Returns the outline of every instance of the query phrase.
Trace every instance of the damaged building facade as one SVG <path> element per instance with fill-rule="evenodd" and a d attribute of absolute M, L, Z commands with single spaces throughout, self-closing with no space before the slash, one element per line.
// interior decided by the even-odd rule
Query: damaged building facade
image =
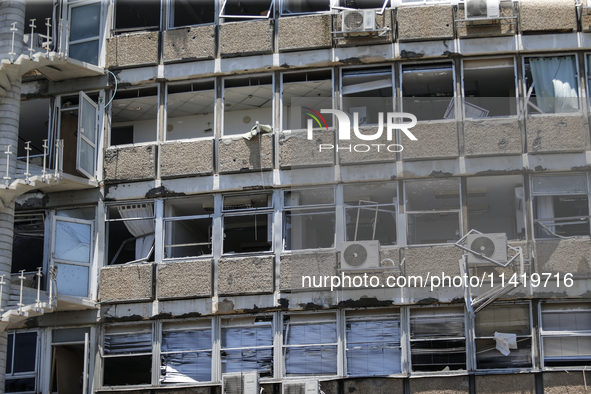
<path fill-rule="evenodd" d="M 591 248 L 589 204 L 591 162 L 590 95 L 591 4 L 586 0 L 444 1 L 422 0 L 152 0 L 71 0 L 41 1 L 5 0 L 0 3 L 0 293 L 0 385 L 6 393 L 97 393 L 101 392 L 168 393 L 313 393 L 583 393 L 587 391 L 586 367 L 591 361 Z M 414 142 L 400 128 L 371 140 L 390 111 L 415 114 Z M 331 110 L 346 112 L 360 127 L 349 140 L 339 139 L 337 116 Z M 496 250 L 489 261 L 465 250 L 482 235 L 477 251 Z M 375 279 L 367 285 L 344 279 L 365 274 Z M 453 281 L 464 276 L 476 279 L 478 286 Z M 367 255 L 368 266 L 357 267 L 359 253 Z"/>

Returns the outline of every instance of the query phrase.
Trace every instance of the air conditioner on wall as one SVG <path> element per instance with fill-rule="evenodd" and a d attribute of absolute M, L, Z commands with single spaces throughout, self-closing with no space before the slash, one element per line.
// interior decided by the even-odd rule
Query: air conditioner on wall
<path fill-rule="evenodd" d="M 379 241 L 353 241 L 351 242 L 343 242 L 341 245 L 341 269 L 348 270 L 356 270 L 380 268 L 379 247 Z"/>
<path fill-rule="evenodd" d="M 502 263 L 507 262 L 507 238 L 505 233 L 494 233 L 490 234 L 467 234 L 466 243 L 467 248 L 485 256 L 497 262 Z M 472 253 L 468 252 L 467 263 L 490 263 L 489 261 L 478 256 Z"/>
<path fill-rule="evenodd" d="M 245 372 L 241 373 L 228 373 L 222 375 L 222 394 L 259 394 L 259 379 L 258 372 Z"/>
<path fill-rule="evenodd" d="M 304 381 L 284 381 L 282 385 L 282 394 L 319 394 L 319 386 L 318 381 L 314 380 L 306 380 Z"/>
<path fill-rule="evenodd" d="M 354 11 L 344 11 L 342 14 L 342 32 L 355 32 L 372 31 L 376 30 L 376 10 L 356 10 Z"/>
<path fill-rule="evenodd" d="M 465 0 L 465 11 L 467 19 L 478 18 L 488 18 L 488 19 L 500 17 L 500 0 Z"/>

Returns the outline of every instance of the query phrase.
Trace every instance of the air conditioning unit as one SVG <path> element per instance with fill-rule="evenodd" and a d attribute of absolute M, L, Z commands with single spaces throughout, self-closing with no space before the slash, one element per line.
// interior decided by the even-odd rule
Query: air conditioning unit
<path fill-rule="evenodd" d="M 376 10 L 356 10 L 354 11 L 346 11 L 342 13 L 342 32 L 353 32 L 376 31 Z"/>
<path fill-rule="evenodd" d="M 222 394 L 259 394 L 259 379 L 258 372 L 244 372 L 242 373 L 228 373 L 222 375 Z"/>
<path fill-rule="evenodd" d="M 306 380 L 304 381 L 284 381 L 282 385 L 282 394 L 319 394 L 319 385 L 318 381 L 314 380 Z"/>
<path fill-rule="evenodd" d="M 507 239 L 505 233 L 495 233 L 491 234 L 468 234 L 466 240 L 467 244 L 466 245 L 467 248 L 483 255 L 497 262 L 503 263 L 507 261 Z M 491 263 L 487 260 L 468 252 L 468 257 L 467 259 L 468 263 Z"/>
<path fill-rule="evenodd" d="M 476 18 L 500 18 L 500 0 L 465 0 L 465 11 L 467 19 Z"/>
<path fill-rule="evenodd" d="M 379 241 L 354 241 L 350 242 L 343 242 L 341 249 L 341 269 L 348 270 L 356 270 L 380 268 Z"/>

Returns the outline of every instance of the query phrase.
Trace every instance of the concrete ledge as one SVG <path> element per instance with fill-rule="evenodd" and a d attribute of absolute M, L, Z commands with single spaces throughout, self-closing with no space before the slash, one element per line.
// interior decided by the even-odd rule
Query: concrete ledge
<path fill-rule="evenodd" d="M 138 33 L 118 35 L 107 40 L 107 68 L 115 67 L 134 66 L 156 64 L 158 63 L 159 42 L 159 32 L 144 32 Z"/>
<path fill-rule="evenodd" d="M 589 129 L 585 125 L 583 120 L 580 114 L 558 116 L 548 115 L 530 116 L 526 118 L 527 147 L 529 153 L 542 153 L 546 152 L 551 153 L 559 151 L 568 152 L 585 150 L 585 133 L 589 133 Z"/>
<path fill-rule="evenodd" d="M 410 394 L 467 394 L 470 392 L 469 385 L 469 378 L 466 376 L 456 376 L 454 377 L 440 377 L 434 378 L 422 377 L 419 379 L 410 379 Z"/>
<path fill-rule="evenodd" d="M 543 385 L 545 394 L 562 394 L 566 393 L 571 394 L 587 394 L 588 392 L 585 387 L 585 381 L 583 376 L 583 372 L 575 372 L 571 371 L 570 373 L 564 372 L 543 372 Z M 591 377 L 591 372 L 585 372 L 587 381 L 590 381 Z"/>
<path fill-rule="evenodd" d="M 315 132 L 313 140 L 307 140 L 307 132 L 301 131 L 282 133 L 279 140 L 280 158 L 280 164 L 282 168 L 291 167 L 334 165 L 334 150 L 327 150 L 319 151 L 320 144 L 325 144 L 334 145 L 334 130 L 322 132 Z"/>
<path fill-rule="evenodd" d="M 218 292 L 225 295 L 230 294 L 263 293 L 272 293 L 274 280 L 274 256 L 256 257 L 225 257 L 220 259 L 218 263 Z"/>
<path fill-rule="evenodd" d="M 308 289 L 302 286 L 302 276 L 338 275 L 338 271 L 337 252 L 296 252 L 281 255 L 280 262 L 280 290 L 289 290 Z"/>
<path fill-rule="evenodd" d="M 395 144 L 395 141 L 388 141 L 384 125 L 383 135 L 378 140 L 368 141 L 361 140 L 352 133 L 351 141 L 343 141 L 339 143 L 341 149 L 338 152 L 340 164 L 353 164 L 379 162 L 392 162 L 396 161 L 396 150 L 399 150 L 400 146 L 391 146 L 392 152 L 388 151 L 388 147 Z M 378 127 L 360 127 L 360 133 L 367 135 L 371 135 L 377 133 Z M 367 147 L 359 145 L 367 145 L 371 149 L 367 152 L 362 151 Z M 349 145 L 351 146 L 351 152 L 343 149 Z M 384 145 L 376 147 L 375 144 Z M 356 145 L 359 151 L 355 151 Z"/>
<path fill-rule="evenodd" d="M 577 23 L 576 8 L 573 0 L 529 0 L 520 2 L 520 20 L 521 30 L 523 33 L 544 32 L 554 31 L 555 32 L 568 32 L 577 30 Z"/>
<path fill-rule="evenodd" d="M 352 36 L 340 38 L 337 41 L 337 47 L 354 46 L 358 45 L 363 46 L 377 44 L 392 43 L 394 35 L 393 10 L 387 8 L 382 15 L 376 14 L 376 29 L 382 29 L 387 28 L 391 30 L 384 32 L 380 32 L 374 35 L 361 34 L 356 36 Z M 342 31 L 342 13 L 334 15 L 334 31 Z M 381 33 L 385 35 L 380 36 Z"/>
<path fill-rule="evenodd" d="M 579 240 L 555 240 L 535 241 L 535 270 L 539 273 L 562 273 L 560 274 L 572 273 L 574 278 L 591 278 L 591 239 L 581 239 Z"/>
<path fill-rule="evenodd" d="M 186 142 L 170 142 L 161 145 L 160 150 L 161 157 L 160 160 L 160 173 L 162 177 L 166 177 L 209 174 L 213 172 L 213 152 L 214 142 L 211 138 L 207 140 L 202 140 Z"/>
<path fill-rule="evenodd" d="M 328 48 L 332 47 L 332 40 L 331 31 L 332 27 L 330 14 L 322 14 L 320 15 L 311 15 L 279 18 L 278 23 L 279 51 L 283 51 L 309 49 Z"/>
<path fill-rule="evenodd" d="M 425 281 L 428 272 L 433 275 L 444 273 L 448 276 L 460 275 L 459 263 L 458 262 L 462 255 L 462 250 L 457 247 L 449 245 L 443 245 L 439 246 L 432 246 L 412 247 L 404 249 L 404 254 L 405 258 L 404 267 L 406 276 L 422 276 Z"/>
<path fill-rule="evenodd" d="M 397 8 L 398 36 L 399 41 L 425 40 L 452 39 L 454 35 L 453 30 L 453 21 L 452 6 L 449 4 L 445 5 L 421 6 L 401 6 Z"/>
<path fill-rule="evenodd" d="M 489 155 L 518 154 L 522 154 L 521 139 L 521 135 L 518 119 L 482 119 L 484 120 L 464 121 L 464 147 L 466 156 Z"/>
<path fill-rule="evenodd" d="M 203 59 L 211 59 L 215 57 L 215 37 L 216 25 L 205 25 L 171 30 L 165 30 L 163 33 L 163 58 L 164 62 Z"/>
<path fill-rule="evenodd" d="M 156 145 L 142 145 L 141 146 L 123 147 L 122 148 L 112 147 L 105 150 L 104 159 L 104 174 L 105 181 L 129 181 L 153 179 L 156 174 Z"/>
<path fill-rule="evenodd" d="M 405 146 L 402 155 L 403 160 L 415 159 L 456 157 L 459 155 L 458 144 L 457 123 L 454 121 L 439 121 L 435 122 L 421 122 L 411 129 L 411 131 L 417 139 L 417 141 L 411 141 L 403 137 L 402 145 Z"/>
<path fill-rule="evenodd" d="M 273 34 L 274 28 L 272 20 L 259 20 L 257 21 L 227 22 L 220 25 L 220 36 L 219 43 L 221 56 L 231 56 L 262 53 L 271 53 L 273 50 Z"/>
<path fill-rule="evenodd" d="M 122 265 L 105 267 L 101 269 L 100 278 L 100 296 L 101 302 L 147 301 L 153 298 L 152 290 L 153 276 L 153 264 L 147 262 L 146 264 Z"/>
<path fill-rule="evenodd" d="M 508 19 L 504 20 L 492 20 L 490 24 L 480 24 L 472 22 L 456 22 L 456 29 L 458 37 L 463 38 L 500 36 L 505 35 L 512 35 L 516 33 L 517 19 Z M 500 2 L 500 16 L 505 18 L 508 17 L 514 17 L 517 15 L 513 2 Z M 465 14 L 465 4 L 461 9 L 461 5 L 458 5 L 457 15 L 457 19 L 466 19 Z"/>
<path fill-rule="evenodd" d="M 220 173 L 247 171 L 252 170 L 271 169 L 273 166 L 273 134 L 263 134 L 253 137 L 250 141 L 240 137 L 228 137 L 220 139 L 218 148 L 219 160 L 219 169 Z"/>
<path fill-rule="evenodd" d="M 212 268 L 213 260 L 212 259 L 202 260 L 162 263 L 159 264 L 157 270 L 157 299 L 182 298 L 209 297 L 212 293 Z"/>
<path fill-rule="evenodd" d="M 476 375 L 475 379 L 476 383 L 476 393 L 481 394 L 536 394 L 534 374 L 514 374 L 512 375 Z"/>
<path fill-rule="evenodd" d="M 348 379 L 344 381 L 344 393 L 360 393 L 383 394 L 404 394 L 403 383 L 403 379 L 366 378 L 360 378 L 358 379 Z"/>

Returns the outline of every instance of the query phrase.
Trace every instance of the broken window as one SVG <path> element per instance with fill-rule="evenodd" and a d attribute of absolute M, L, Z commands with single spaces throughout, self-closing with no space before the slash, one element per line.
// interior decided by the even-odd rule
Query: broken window
<path fill-rule="evenodd" d="M 511 176 L 501 176 L 471 177 L 467 178 L 468 227 L 484 233 L 506 233 L 508 239 L 525 239 L 524 207 L 523 184 L 521 175 L 513 175 Z"/>
<path fill-rule="evenodd" d="M 151 325 L 122 325 L 120 326 L 109 326 L 105 328 L 103 352 L 103 367 L 104 371 L 103 380 L 103 386 L 115 386 L 151 384 L 152 357 L 152 344 L 153 342 Z"/>
<path fill-rule="evenodd" d="M 384 113 L 393 112 L 393 71 L 391 66 L 371 68 L 354 68 L 342 70 L 342 86 L 341 90 L 343 111 L 348 113 L 352 123 L 355 124 L 354 119 L 354 113 L 358 113 L 358 125 L 375 125 L 379 124 L 379 114 Z M 382 118 L 383 124 L 386 124 L 387 120 Z"/>
<path fill-rule="evenodd" d="M 224 18 L 224 22 L 229 22 L 238 20 L 267 19 L 273 15 L 272 13 L 274 4 L 274 0 L 250 0 L 246 1 L 242 0 L 223 0 L 219 17 Z"/>
<path fill-rule="evenodd" d="M 407 244 L 429 244 L 452 243 L 460 239 L 462 231 L 460 210 L 461 206 L 460 193 L 460 178 L 410 181 L 405 182 L 405 195 L 407 218 Z"/>
<path fill-rule="evenodd" d="M 215 82 L 213 80 L 203 82 L 183 84 L 172 84 L 167 86 L 167 101 L 166 140 L 175 140 L 195 138 L 214 137 L 214 122 L 215 118 L 214 114 L 215 104 Z"/>
<path fill-rule="evenodd" d="M 52 365 L 50 382 L 51 392 L 61 393 L 84 394 L 84 388 L 88 387 L 88 377 L 83 374 L 88 373 L 89 363 L 89 356 L 90 328 L 74 328 L 72 329 L 58 329 L 52 331 Z"/>
<path fill-rule="evenodd" d="M 50 99 L 40 99 L 36 100 L 27 100 L 21 101 L 20 107 L 19 128 L 19 136 L 17 156 L 20 161 L 25 162 L 27 154 L 25 142 L 30 142 L 31 151 L 29 153 L 30 173 L 34 175 L 41 174 L 42 172 L 44 156 L 44 140 L 49 140 L 50 104 Z M 54 168 L 54 163 L 47 159 L 45 159 L 46 168 Z"/>
<path fill-rule="evenodd" d="M 147 142 L 151 142 L 157 139 L 157 123 L 159 109 L 158 100 L 158 86 L 136 89 L 118 90 L 110 106 L 111 110 L 111 123 L 110 146 L 117 145 Z"/>
<path fill-rule="evenodd" d="M 574 236 L 589 236 L 590 232 L 589 221 L 589 208 L 587 179 L 585 174 L 570 174 L 568 175 L 540 175 L 532 177 L 532 192 L 535 230 L 534 234 L 536 238 L 556 238 Z"/>
<path fill-rule="evenodd" d="M 285 221 L 284 222 L 284 249 L 289 250 L 313 249 L 334 247 L 335 237 L 335 197 L 333 188 L 320 188 L 318 189 L 295 189 L 284 192 Z"/>
<path fill-rule="evenodd" d="M 435 63 L 424 65 L 410 65 L 402 67 L 402 83 L 403 111 L 415 115 L 419 121 L 443 119 L 455 119 L 455 107 L 454 78 L 453 65 L 450 63 Z"/>
<path fill-rule="evenodd" d="M 465 118 L 501 117 L 510 116 L 515 116 L 517 112 L 515 67 L 513 58 L 502 58 L 500 59 L 489 59 L 467 60 L 463 60 L 463 72 L 464 104 Z"/>
<path fill-rule="evenodd" d="M 337 371 L 337 332 L 336 315 L 332 313 L 319 313 L 317 314 L 291 314 L 283 317 L 283 352 L 286 376 L 309 375 L 335 375 Z"/>
<path fill-rule="evenodd" d="M 94 65 L 99 65 L 99 59 L 101 36 L 101 29 L 102 1 L 96 1 L 94 2 L 86 2 L 82 4 L 74 4 L 69 7 L 69 19 L 70 23 L 69 27 L 68 52 L 69 57 Z"/>
<path fill-rule="evenodd" d="M 166 201 L 165 206 L 164 233 L 165 240 L 164 249 L 164 258 L 176 258 L 210 256 L 212 253 L 212 216 L 214 200 L 213 196 L 205 196 L 187 199 L 176 199 Z"/>
<path fill-rule="evenodd" d="M 380 183 L 356 185 L 348 185 L 344 186 L 345 217 L 346 232 L 345 241 L 358 241 L 379 240 L 381 245 L 396 245 L 396 218 L 397 196 L 397 183 L 391 183 Z"/>
<path fill-rule="evenodd" d="M 12 252 L 12 261 L 11 270 L 13 280 L 18 280 L 17 277 L 20 276 L 20 271 L 25 270 L 24 274 L 27 279 L 24 282 L 24 286 L 37 289 L 37 278 L 38 267 L 44 268 L 45 228 L 45 217 L 43 213 L 16 213 L 14 221 L 14 232 Z"/>
<path fill-rule="evenodd" d="M 527 95 L 526 98 L 528 113 L 533 114 L 558 113 L 570 113 L 579 111 L 578 86 L 578 77 L 576 56 L 539 57 L 535 57 L 525 58 L 524 62 L 525 66 L 525 78 Z"/>
<path fill-rule="evenodd" d="M 466 348 L 464 318 L 464 311 L 460 308 L 422 308 L 420 309 L 411 309 L 410 322 L 410 346 L 412 371 L 466 370 Z"/>
<path fill-rule="evenodd" d="M 379 315 L 372 311 L 346 311 L 346 348 L 347 376 L 385 376 L 401 372 L 400 319 L 397 311 L 381 311 Z"/>
<path fill-rule="evenodd" d="M 223 209 L 223 230 L 224 234 L 223 247 L 223 253 L 227 254 L 257 252 L 266 252 L 272 250 L 272 220 L 273 208 L 272 194 L 268 193 L 259 193 L 261 194 L 240 195 L 224 196 Z"/>
<path fill-rule="evenodd" d="M 514 304 L 512 305 L 489 305 L 476 314 L 475 325 L 475 340 L 477 369 L 510 368 L 532 368 L 532 341 L 529 304 Z"/>
<path fill-rule="evenodd" d="M 290 73 L 284 73 L 282 76 L 283 80 L 282 91 L 282 130 L 290 130 L 307 129 L 308 120 L 312 121 L 312 127 L 315 129 L 327 129 L 332 126 L 332 116 L 328 114 L 321 114 L 321 109 L 332 109 L 333 105 L 332 70 L 317 71 Z"/>
<path fill-rule="evenodd" d="M 231 373 L 251 371 L 257 371 L 261 377 L 273 377 L 273 315 L 262 315 L 256 316 L 222 319 L 221 336 L 221 351 L 222 373 Z"/>
<path fill-rule="evenodd" d="M 38 338 L 37 332 L 13 332 L 8 333 L 6 362 L 5 385 L 5 393 L 36 392 L 36 372 L 38 360 L 37 361 Z"/>
<path fill-rule="evenodd" d="M 255 126 L 257 122 L 262 125 L 273 126 L 273 79 L 272 75 L 232 78 L 224 79 L 224 100 L 223 135 L 239 135 L 247 133 Z"/>
<path fill-rule="evenodd" d="M 330 11 L 331 0 L 283 0 L 282 3 L 281 12 L 282 16 L 296 15 L 299 14 L 313 13 L 317 12 Z"/>
<path fill-rule="evenodd" d="M 340 0 L 339 2 L 340 6 L 348 8 L 359 9 L 380 9 L 391 6 L 391 0 Z"/>
<path fill-rule="evenodd" d="M 165 384 L 207 382 L 212 380 L 212 332 L 210 320 L 200 320 L 188 322 L 174 322 L 162 324 L 162 340 L 160 357 L 161 361 L 160 382 Z"/>
<path fill-rule="evenodd" d="M 215 22 L 215 0 L 170 0 L 169 14 L 168 17 L 169 18 L 168 25 L 171 28 L 185 26 L 208 24 Z"/>
<path fill-rule="evenodd" d="M 116 34 L 139 31 L 159 30 L 160 26 L 160 19 L 161 1 L 151 1 L 139 2 L 136 0 L 116 0 L 114 12 L 114 28 L 111 33 Z"/>
<path fill-rule="evenodd" d="M 541 303 L 541 328 L 543 363 L 544 367 L 587 366 L 591 360 L 591 304 L 587 303 Z"/>
<path fill-rule="evenodd" d="M 117 205 L 108 207 L 108 220 L 107 224 L 108 238 L 108 264 L 121 264 L 148 261 L 153 261 L 155 233 L 154 208 L 152 201 L 144 203 L 132 203 L 124 205 Z"/>

